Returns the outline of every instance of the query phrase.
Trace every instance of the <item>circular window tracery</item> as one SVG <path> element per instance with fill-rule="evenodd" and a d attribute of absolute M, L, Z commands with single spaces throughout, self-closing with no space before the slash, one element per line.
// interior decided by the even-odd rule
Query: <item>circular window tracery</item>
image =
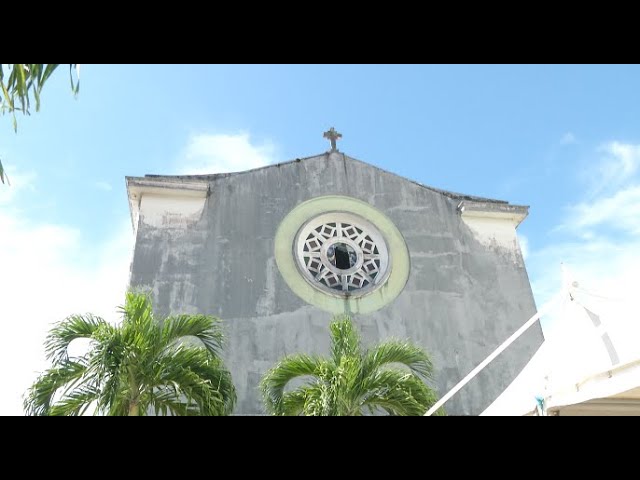
<path fill-rule="evenodd" d="M 299 231 L 295 241 L 295 250 L 296 262 L 305 279 L 314 287 L 334 295 L 345 296 L 362 296 L 381 286 L 388 277 L 390 262 L 387 246 L 384 238 L 375 226 L 357 215 L 341 212 L 334 212 L 320 215 L 307 222 Z"/>

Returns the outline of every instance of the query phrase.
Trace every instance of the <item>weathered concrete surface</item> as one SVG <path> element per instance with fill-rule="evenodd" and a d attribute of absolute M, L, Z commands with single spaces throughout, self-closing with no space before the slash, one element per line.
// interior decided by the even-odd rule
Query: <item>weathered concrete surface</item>
<path fill-rule="evenodd" d="M 411 272 L 405 289 L 392 304 L 376 312 L 355 318 L 367 344 L 392 336 L 411 339 L 431 352 L 437 371 L 436 386 L 441 394 L 448 390 L 536 311 L 522 256 L 516 242 L 513 249 L 484 241 L 464 222 L 457 208 L 463 197 L 427 188 L 336 152 L 238 174 L 227 174 L 198 177 L 153 177 L 154 181 L 166 178 L 172 181 L 208 182 L 210 191 L 199 217 L 187 222 L 145 223 L 145 210 L 141 208 L 131 276 L 132 286 L 151 286 L 155 296 L 155 309 L 160 313 L 199 312 L 217 315 L 225 320 L 228 342 L 225 356 L 238 390 L 237 414 L 258 414 L 264 412 L 257 387 L 261 375 L 283 355 L 296 352 L 327 354 L 329 314 L 305 303 L 290 290 L 279 273 L 274 256 L 274 236 L 280 221 L 299 203 L 318 196 L 334 194 L 347 195 L 366 201 L 387 215 L 394 222 L 406 240 L 410 252 Z M 502 392 L 537 349 L 543 338 L 537 324 L 446 405 L 448 414 L 479 414 Z"/>

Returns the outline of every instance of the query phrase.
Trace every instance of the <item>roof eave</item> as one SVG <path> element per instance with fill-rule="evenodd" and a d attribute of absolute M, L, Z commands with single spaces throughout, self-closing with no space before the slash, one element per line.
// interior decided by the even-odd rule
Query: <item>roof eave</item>
<path fill-rule="evenodd" d="M 125 177 L 132 224 L 134 231 L 136 230 L 136 220 L 139 216 L 140 204 L 143 195 L 154 195 L 173 196 L 202 198 L 207 196 L 209 191 L 209 184 L 206 179 L 196 180 L 190 179 L 188 180 L 176 178 Z"/>
<path fill-rule="evenodd" d="M 470 217 L 495 218 L 512 221 L 517 228 L 522 221 L 528 216 L 529 206 L 514 205 L 490 202 L 478 201 L 462 200 L 458 205 L 457 209 L 463 216 Z"/>

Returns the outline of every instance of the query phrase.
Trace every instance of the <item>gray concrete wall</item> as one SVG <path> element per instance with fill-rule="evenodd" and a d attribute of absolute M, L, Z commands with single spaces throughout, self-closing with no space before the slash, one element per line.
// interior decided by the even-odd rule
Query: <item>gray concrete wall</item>
<path fill-rule="evenodd" d="M 155 296 L 155 307 L 159 314 L 198 312 L 217 315 L 225 321 L 228 340 L 225 356 L 238 390 L 237 414 L 264 413 L 257 386 L 262 374 L 285 354 L 300 352 L 324 354 L 328 352 L 328 326 L 332 315 L 306 304 L 290 290 L 279 273 L 274 256 L 274 237 L 280 221 L 299 203 L 315 197 L 332 194 L 346 195 L 366 201 L 389 216 L 404 236 L 410 252 L 411 272 L 405 289 L 392 304 L 376 312 L 354 318 L 367 344 L 392 336 L 413 340 L 431 352 L 437 371 L 436 386 L 441 395 L 447 391 L 536 311 L 520 251 L 517 258 L 478 242 L 455 210 L 459 201 L 340 154 L 320 156 L 240 174 L 210 177 L 210 191 L 201 218 L 189 228 L 154 228 L 140 221 L 132 266 L 131 285 L 152 286 Z M 540 328 L 536 325 L 446 405 L 448 414 L 478 414 L 494 400 L 524 366 L 543 340 Z"/>

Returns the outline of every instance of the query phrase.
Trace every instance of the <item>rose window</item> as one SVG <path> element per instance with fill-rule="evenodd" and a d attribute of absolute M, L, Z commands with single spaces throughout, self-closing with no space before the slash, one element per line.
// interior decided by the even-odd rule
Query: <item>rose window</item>
<path fill-rule="evenodd" d="M 337 212 L 323 214 L 312 219 L 302 227 L 297 235 L 295 249 L 297 263 L 306 280 L 315 287 L 333 295 L 348 296 L 360 296 L 370 292 L 383 284 L 389 273 L 389 256 L 386 243 L 379 231 L 370 223 L 357 215 Z"/>

